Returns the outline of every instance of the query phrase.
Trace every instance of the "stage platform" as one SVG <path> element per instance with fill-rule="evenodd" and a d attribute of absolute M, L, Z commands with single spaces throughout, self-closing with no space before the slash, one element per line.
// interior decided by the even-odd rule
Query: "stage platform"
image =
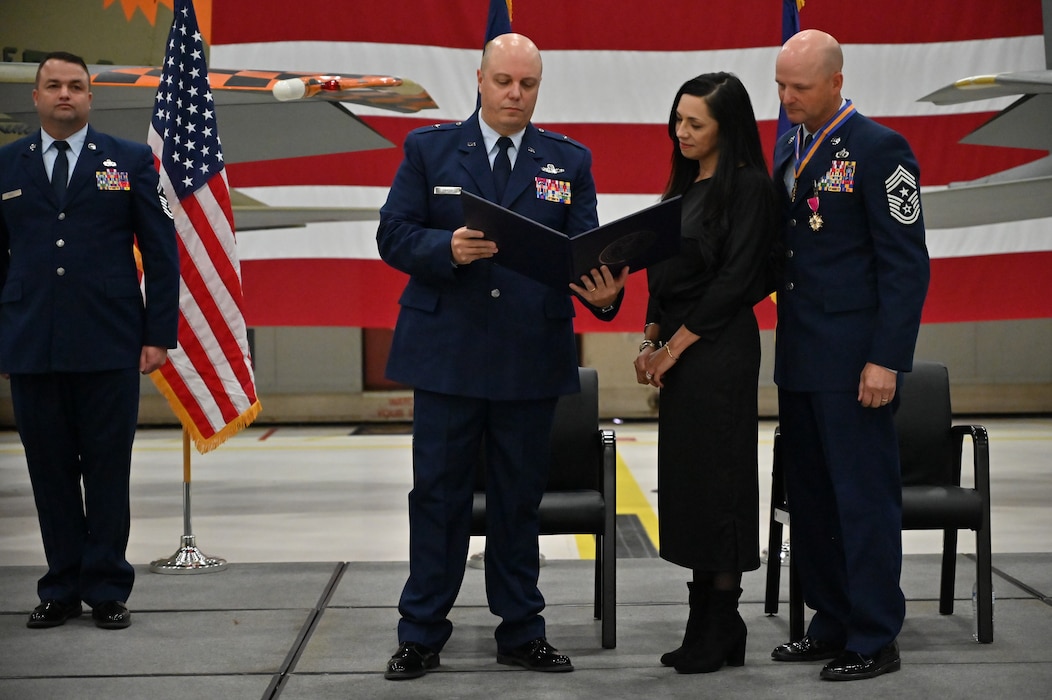
<path fill-rule="evenodd" d="M 954 615 L 938 614 L 939 533 L 904 533 L 903 587 L 909 603 L 901 637 L 902 671 L 867 681 L 838 684 L 818 679 L 821 664 L 785 664 L 769 660 L 770 650 L 788 639 L 787 576 L 783 575 L 779 615 L 763 614 L 764 569 L 745 574 L 741 609 L 749 630 L 746 666 L 686 677 L 658 664 L 659 655 L 679 645 L 686 616 L 686 571 L 656 557 L 656 427 L 651 423 L 603 425 L 618 431 L 618 533 L 617 648 L 603 650 L 592 606 L 593 567 L 586 538 L 542 537 L 547 564 L 540 572 L 550 642 L 574 660 L 574 674 L 541 674 L 496 664 L 492 632 L 498 620 L 486 609 L 482 571 L 468 567 L 462 592 L 451 617 L 456 626 L 439 669 L 416 681 L 390 682 L 381 677 L 387 659 L 396 648 L 397 598 L 407 573 L 406 497 L 411 482 L 410 439 L 403 431 L 366 426 L 251 427 L 211 454 L 193 457 L 193 525 L 202 551 L 229 561 L 227 569 L 202 575 L 151 574 L 148 562 L 173 554 L 182 536 L 181 443 L 178 430 L 142 430 L 137 440 L 132 482 L 133 520 L 129 558 L 138 566 L 130 629 L 110 631 L 95 628 L 88 613 L 57 628 L 33 631 L 24 627 L 44 565 L 33 502 L 18 435 L 0 432 L 0 661 L 1 700 L 164 700 L 180 698 L 319 700 L 334 698 L 577 698 L 983 698 L 1048 698 L 1052 687 L 1052 480 L 1048 459 L 1052 422 L 1048 418 L 957 419 L 985 424 L 990 429 L 995 603 L 995 642 L 985 646 L 972 641 L 973 536 L 961 532 Z M 773 422 L 760 423 L 761 533 L 765 538 Z"/>
<path fill-rule="evenodd" d="M 996 555 L 995 643 L 984 646 L 973 641 L 970 596 L 975 564 L 966 556 L 959 557 L 956 613 L 945 617 L 937 612 L 938 556 L 907 555 L 902 584 L 908 599 L 906 624 L 900 637 L 903 670 L 868 681 L 835 683 L 818 679 L 821 664 L 785 664 L 769 660 L 770 649 L 788 638 L 786 590 L 780 616 L 764 616 L 761 572 L 746 575 L 741 609 L 749 630 L 746 666 L 702 675 L 681 675 L 657 663 L 660 654 L 678 645 L 686 613 L 683 571 L 656 558 L 618 561 L 617 648 L 603 650 L 591 603 L 592 563 L 583 561 L 551 560 L 541 573 L 550 641 L 574 660 L 575 673 L 541 674 L 496 664 L 492 631 L 496 620 L 485 606 L 482 571 L 469 569 L 453 616 L 455 632 L 441 655 L 441 668 L 415 681 L 387 682 L 380 673 L 395 647 L 396 598 L 408 570 L 403 562 L 333 562 L 232 564 L 224 571 L 199 575 L 157 575 L 142 567 L 132 604 L 134 624 L 126 630 L 105 631 L 95 628 L 87 614 L 56 629 L 25 629 L 25 617 L 34 604 L 35 567 L 0 567 L 0 590 L 7 592 L 0 615 L 0 697 L 15 700 L 74 698 L 79 700 L 216 698 L 301 700 L 405 698 L 710 698 L 1047 698 L 1052 685 L 1052 554 Z"/>

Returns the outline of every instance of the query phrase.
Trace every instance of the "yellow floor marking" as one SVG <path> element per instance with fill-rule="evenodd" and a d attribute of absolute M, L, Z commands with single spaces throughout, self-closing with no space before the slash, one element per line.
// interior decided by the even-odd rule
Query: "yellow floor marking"
<path fill-rule="evenodd" d="M 617 484 L 616 507 L 617 514 L 635 514 L 642 524 L 655 549 L 659 548 L 658 522 L 656 513 L 629 469 L 619 453 L 616 459 L 616 480 Z M 576 542 L 581 559 L 595 559 L 595 540 L 593 535 L 576 535 Z"/>

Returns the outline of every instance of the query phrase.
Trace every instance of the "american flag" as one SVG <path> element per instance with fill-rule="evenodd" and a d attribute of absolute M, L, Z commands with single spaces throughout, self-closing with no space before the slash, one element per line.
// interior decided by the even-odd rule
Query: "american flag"
<path fill-rule="evenodd" d="M 179 241 L 181 282 L 178 347 L 169 353 L 168 362 L 151 376 L 201 453 L 211 450 L 254 420 L 261 408 L 256 394 L 242 306 L 243 302 L 240 269 L 235 240 L 231 204 L 201 35 L 191 0 L 176 0 L 163 69 L 148 137 L 158 165 L 161 184 L 172 207 Z"/>
<path fill-rule="evenodd" d="M 607 222 L 656 202 L 669 172 L 667 122 L 672 96 L 685 80 L 704 71 L 727 70 L 737 73 L 749 90 L 768 157 L 773 153 L 779 107 L 773 73 L 787 0 L 666 0 L 660 3 L 619 0 L 557 3 L 515 0 L 513 28 L 537 42 L 544 60 L 544 76 L 534 122 L 580 141 L 592 149 L 600 222 Z M 440 108 L 405 116 L 363 107 L 353 111 L 397 146 L 391 149 L 230 165 L 230 179 L 239 190 L 270 205 L 381 207 L 401 159 L 404 135 L 415 127 L 466 118 L 474 110 L 480 34 L 487 7 L 485 0 L 410 0 L 382 5 L 366 0 L 340 3 L 340 22 L 333 17 L 331 0 L 228 0 L 213 4 L 211 57 L 214 66 L 399 75 L 423 84 Z M 923 3 L 856 2 L 808 0 L 799 15 L 802 27 L 827 30 L 843 43 L 845 55 L 845 95 L 862 113 L 904 134 L 917 155 L 925 188 L 974 179 L 1045 157 L 1047 151 L 965 145 L 958 142 L 1013 101 L 1009 98 L 941 107 L 918 99 L 965 76 L 1045 68 L 1041 0 L 927 0 Z M 377 258 L 374 221 L 313 224 L 301 229 L 244 232 L 239 238 L 249 323 L 254 326 L 332 326 L 393 327 L 405 278 Z M 933 276 L 924 312 L 925 323 L 1044 318 L 1052 314 L 1052 218 L 927 231 Z M 602 323 L 585 311 L 574 320 L 578 332 L 638 332 L 645 317 L 646 277 L 631 274 L 624 304 L 614 322 Z M 774 305 L 764 300 L 757 311 L 762 327 L 772 327 Z"/>

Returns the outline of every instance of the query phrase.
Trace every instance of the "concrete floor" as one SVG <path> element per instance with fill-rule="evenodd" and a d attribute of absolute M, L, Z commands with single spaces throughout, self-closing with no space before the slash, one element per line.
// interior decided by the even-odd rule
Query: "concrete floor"
<path fill-rule="evenodd" d="M 43 553 L 18 435 L 0 432 L 0 612 L 0 698 L 342 698 L 423 697 L 582 698 L 734 696 L 741 697 L 1049 697 L 1052 670 L 1052 418 L 959 418 L 956 422 L 982 423 L 989 429 L 993 499 L 992 520 L 996 595 L 995 644 L 982 646 L 971 641 L 970 591 L 974 575 L 974 538 L 961 533 L 954 616 L 937 612 L 939 533 L 904 532 L 907 621 L 900 640 L 904 670 L 866 683 L 836 684 L 818 681 L 819 665 L 782 665 L 769 660 L 769 650 L 788 637 L 787 605 L 772 618 L 763 614 L 763 570 L 745 575 L 742 611 L 750 630 L 746 667 L 702 676 L 681 676 L 658 665 L 657 656 L 678 644 L 686 614 L 684 570 L 641 553 L 618 559 L 618 647 L 601 649 L 598 623 L 592 619 L 590 541 L 570 536 L 541 538 L 547 563 L 540 574 L 551 643 L 573 658 L 577 672 L 553 677 L 496 665 L 492 637 L 495 618 L 486 610 L 481 571 L 469 569 L 453 618 L 457 629 L 442 655 L 442 670 L 403 684 L 384 681 L 380 671 L 396 645 L 397 597 L 407 572 L 406 496 L 411 480 L 408 434 L 347 426 L 249 428 L 209 455 L 193 455 L 192 531 L 204 553 L 228 560 L 226 571 L 171 577 L 148 572 L 148 562 L 173 554 L 183 533 L 181 434 L 176 430 L 142 430 L 138 436 L 133 473 L 133 522 L 129 557 L 140 572 L 131 601 L 135 624 L 123 631 L 98 631 L 86 616 L 53 630 L 26 630 L 25 617 L 36 603 L 35 580 L 43 571 Z M 618 514 L 632 515 L 656 546 L 656 426 L 651 423 L 615 424 L 619 458 Z M 766 519 L 773 423 L 760 424 L 761 515 Z"/>

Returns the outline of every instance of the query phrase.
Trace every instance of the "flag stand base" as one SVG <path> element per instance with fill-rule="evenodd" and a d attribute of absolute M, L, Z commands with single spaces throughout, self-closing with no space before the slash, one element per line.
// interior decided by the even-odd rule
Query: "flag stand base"
<path fill-rule="evenodd" d="M 164 574 L 193 574 L 217 572 L 226 569 L 228 565 L 226 559 L 209 557 L 203 554 L 197 547 L 194 535 L 183 535 L 182 540 L 182 545 L 170 558 L 156 560 L 150 563 L 150 572 Z"/>

